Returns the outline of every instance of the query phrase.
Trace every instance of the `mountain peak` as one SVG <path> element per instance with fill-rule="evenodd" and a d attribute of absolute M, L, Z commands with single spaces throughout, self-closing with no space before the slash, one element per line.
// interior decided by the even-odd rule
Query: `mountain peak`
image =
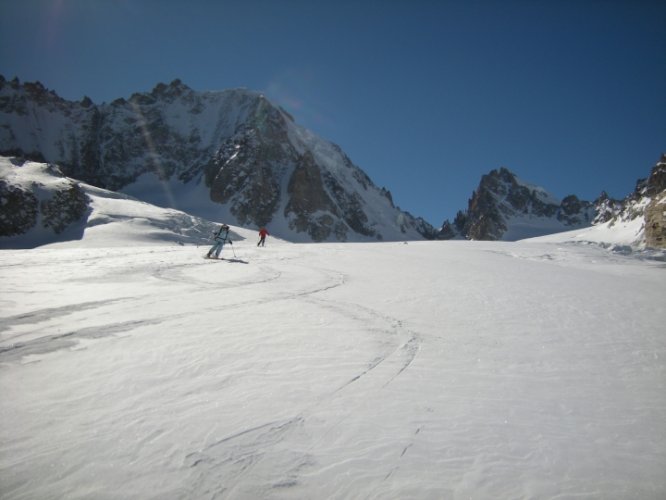
<path fill-rule="evenodd" d="M 614 200 L 603 190 L 594 202 L 585 201 L 572 194 L 559 201 L 542 188 L 523 181 L 505 167 L 491 171 L 482 177 L 479 186 L 473 193 L 466 211 L 459 211 L 453 222 L 445 221 L 439 231 L 438 238 L 443 239 L 461 238 L 487 240 L 505 240 L 510 241 L 606 224 L 612 231 L 613 225 L 636 228 L 628 231 L 633 239 L 626 244 L 666 247 L 666 219 L 663 208 L 666 204 L 666 155 L 662 155 L 647 179 L 639 179 L 635 190 L 623 200 Z"/>
<path fill-rule="evenodd" d="M 162 97 L 171 98 L 178 97 L 186 93 L 192 92 L 192 89 L 186 85 L 179 79 L 174 79 L 171 83 L 167 85 L 163 83 L 158 83 L 153 89 L 150 94 L 156 97 Z"/>
<path fill-rule="evenodd" d="M 150 92 L 133 94 L 128 100 L 122 99 L 98 106 L 87 100 L 77 103 L 65 101 L 48 107 L 48 114 L 41 111 L 44 106 L 39 96 L 49 94 L 40 84 L 20 98 L 21 107 L 13 106 L 13 84 L 3 86 L 8 98 L 0 101 L 0 153 L 42 156 L 45 161 L 60 165 L 66 175 L 98 187 L 126 193 L 157 205 L 175 208 L 209 219 L 247 227 L 269 226 L 272 234 L 293 241 L 365 241 L 432 238 L 435 228 L 394 206 L 386 193 L 374 185 L 367 175 L 350 161 L 340 148 L 294 123 L 293 118 L 258 92 L 245 89 L 197 92 L 177 79 L 168 84 L 159 83 Z"/>
<path fill-rule="evenodd" d="M 562 202 L 548 193 L 545 189 L 520 179 L 505 166 L 491 171 L 482 177 L 479 186 L 473 193 L 466 212 L 459 212 L 453 224 L 446 222 L 440 232 L 441 237 L 448 238 L 459 235 L 469 239 L 486 240 L 512 240 L 567 230 L 589 224 L 591 215 L 589 202 L 585 202 L 572 195 L 565 198 Z"/>
<path fill-rule="evenodd" d="M 647 180 L 647 194 L 650 196 L 654 196 L 666 189 L 666 154 L 662 154 L 661 158 L 657 164 L 653 168 Z"/>

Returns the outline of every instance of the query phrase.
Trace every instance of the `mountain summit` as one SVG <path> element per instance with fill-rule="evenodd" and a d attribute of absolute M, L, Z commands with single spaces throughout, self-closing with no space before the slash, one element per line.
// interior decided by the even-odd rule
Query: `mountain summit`
<path fill-rule="evenodd" d="M 152 91 L 98 105 L 86 97 L 77 102 L 67 101 L 38 82 L 21 84 L 17 79 L 7 81 L 0 75 L 0 156 L 9 157 L 3 171 L 10 172 L 27 160 L 58 165 L 45 169 L 58 174 L 52 183 L 60 197 L 46 208 L 39 200 L 43 194 L 0 179 L 2 235 L 19 234 L 40 217 L 58 233 L 87 213 L 87 202 L 75 181 L 124 194 L 163 207 L 173 208 L 211 221 L 220 221 L 251 229 L 268 226 L 271 234 L 294 242 L 347 241 L 383 241 L 433 239 L 516 240 L 600 225 L 613 229 L 631 223 L 631 242 L 660 248 L 666 246 L 664 207 L 664 158 L 659 162 L 648 179 L 639 181 L 634 192 L 623 200 L 614 200 L 604 192 L 592 203 L 571 195 L 559 200 L 544 189 L 524 181 L 504 167 L 483 176 L 465 211 L 459 211 L 453 222 L 447 220 L 439 230 L 395 206 L 389 191 L 379 187 L 336 146 L 297 124 L 289 114 L 257 92 L 241 89 L 207 92 L 194 91 L 179 80 L 155 86 Z M 64 210 L 64 218 L 58 219 L 56 213 Z"/>
<path fill-rule="evenodd" d="M 463 237 L 476 240 L 517 240 L 589 226 L 596 216 L 595 204 L 580 200 L 574 195 L 567 196 L 562 200 L 557 199 L 541 187 L 523 181 L 506 168 L 502 167 L 483 176 L 478 187 L 472 195 L 466 212 L 459 211 L 453 223 L 446 220 L 441 230 L 443 238 Z"/>
<path fill-rule="evenodd" d="M 65 100 L 39 83 L 25 83 L 0 77 L 0 155 L 15 155 L 57 164 L 65 175 L 102 188 L 123 192 L 158 205 L 176 208 L 195 215 L 248 227 L 270 226 L 272 234 L 294 241 L 371 241 L 433 238 L 436 230 L 422 219 L 414 217 L 395 206 L 388 191 L 380 188 L 335 145 L 298 126 L 286 111 L 272 103 L 260 93 L 242 89 L 208 92 L 196 92 L 178 80 L 156 86 L 151 92 L 133 94 L 130 98 L 97 105 L 88 98 L 75 102 Z"/>
<path fill-rule="evenodd" d="M 582 200 L 571 194 L 560 201 L 541 187 L 523 181 L 506 168 L 502 167 L 483 176 L 478 187 L 472 194 L 466 211 L 459 211 L 453 222 L 446 220 L 440 229 L 438 239 L 502 240 L 513 241 L 586 228 L 596 227 L 618 233 L 618 237 L 633 245 L 662 248 L 666 246 L 666 218 L 664 208 L 666 201 L 666 156 L 665 154 L 652 170 L 648 178 L 638 180 L 634 191 L 622 200 L 613 199 L 604 190 L 593 202 Z"/>

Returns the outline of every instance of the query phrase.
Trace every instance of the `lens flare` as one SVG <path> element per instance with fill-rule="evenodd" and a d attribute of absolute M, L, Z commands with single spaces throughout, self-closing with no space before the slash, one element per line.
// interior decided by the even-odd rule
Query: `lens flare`
<path fill-rule="evenodd" d="M 140 107 L 137 103 L 130 101 L 131 106 L 133 111 L 136 115 L 138 124 L 146 146 L 148 150 L 148 160 L 153 168 L 153 172 L 157 176 L 163 191 L 164 196 L 170 208 L 177 208 L 176 201 L 169 183 L 168 175 L 161 162 L 161 156 L 157 150 L 149 128 L 148 123 Z"/>

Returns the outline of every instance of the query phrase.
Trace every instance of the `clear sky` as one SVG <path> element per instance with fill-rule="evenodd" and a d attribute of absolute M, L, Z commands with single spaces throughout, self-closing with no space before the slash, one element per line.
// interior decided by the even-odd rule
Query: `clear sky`
<path fill-rule="evenodd" d="M 437 226 L 463 208 L 484 173 L 504 165 L 526 181 L 542 186 L 560 198 L 572 193 L 591 201 L 604 189 L 620 199 L 632 191 L 638 178 L 646 177 L 666 148 L 666 1 L 655 0 L 210 0 L 0 0 L 0 73 L 6 78 L 40 82 L 66 99 L 78 100 L 87 95 L 98 104 L 152 89 L 158 83 L 178 79 L 198 91 L 244 87 L 262 92 L 289 111 L 297 122 L 336 144 L 380 186 L 390 189 L 396 204 Z"/>

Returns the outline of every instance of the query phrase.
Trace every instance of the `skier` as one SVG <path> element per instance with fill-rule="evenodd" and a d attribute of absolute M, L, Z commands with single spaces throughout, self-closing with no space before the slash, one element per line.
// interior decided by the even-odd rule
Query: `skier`
<path fill-rule="evenodd" d="M 219 229 L 214 235 L 215 243 L 208 252 L 206 258 L 218 258 L 221 252 L 225 242 L 227 241 L 230 227 L 226 224 L 222 224 Z M 232 244 L 231 240 L 228 241 Z"/>
<path fill-rule="evenodd" d="M 258 243 L 257 242 L 257 246 L 264 246 L 266 237 L 270 233 L 265 229 L 267 228 L 262 227 L 259 232 L 260 239 Z"/>

